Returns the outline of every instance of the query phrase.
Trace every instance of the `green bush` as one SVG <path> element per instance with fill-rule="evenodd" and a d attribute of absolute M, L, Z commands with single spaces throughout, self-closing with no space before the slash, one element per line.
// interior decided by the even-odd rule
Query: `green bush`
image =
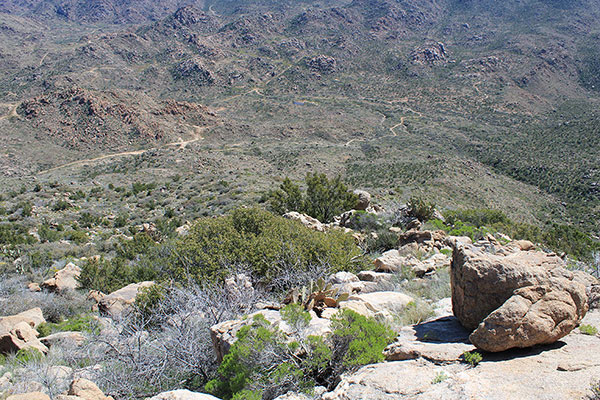
<path fill-rule="evenodd" d="M 327 338 L 312 336 L 289 342 L 284 335 L 276 326 L 272 326 L 262 315 L 255 316 L 251 323 L 238 330 L 237 340 L 232 346 L 218 369 L 218 377 L 210 381 L 205 388 L 208 392 L 226 400 L 253 398 L 272 399 L 291 390 L 310 393 L 315 384 L 331 386 L 336 383 L 342 373 L 370 363 L 383 361 L 382 351 L 395 337 L 395 333 L 385 326 L 351 311 L 339 311 L 332 319 L 333 334 Z M 310 320 L 310 315 L 299 307 L 287 306 L 281 315 L 287 323 L 305 326 Z"/>
<path fill-rule="evenodd" d="M 93 258 L 87 260 L 83 266 L 80 274 L 79 281 L 82 287 L 88 289 L 101 291 L 105 293 L 109 293 L 121 288 L 131 283 L 153 280 L 157 279 L 157 272 L 153 268 L 142 265 L 131 265 L 121 258 L 117 258 L 110 260 L 102 258 Z"/>
<path fill-rule="evenodd" d="M 8 223 L 2 223 L 0 226 L 0 244 L 6 245 L 30 244 L 35 242 L 35 238 L 28 234 L 28 230 L 26 226 L 16 224 Z"/>
<path fill-rule="evenodd" d="M 71 204 L 68 201 L 64 200 L 61 199 L 61 200 L 56 201 L 52 207 L 52 210 L 55 211 L 63 211 L 68 209 L 71 208 Z"/>
<path fill-rule="evenodd" d="M 384 360 L 383 351 L 386 346 L 393 341 L 396 335 L 391 329 L 384 325 L 350 310 L 342 310 L 334 315 L 331 319 L 331 325 L 333 332 L 332 338 L 334 352 L 333 359 L 341 365 L 346 370 L 348 370 L 368 364 L 380 362 Z"/>
<path fill-rule="evenodd" d="M 92 315 L 84 314 L 56 323 L 52 323 L 46 322 L 39 325 L 36 329 L 40 333 L 40 338 L 48 336 L 51 334 L 59 332 L 86 332 L 91 333 L 98 332 L 99 328 L 98 322 Z"/>
<path fill-rule="evenodd" d="M 426 200 L 421 197 L 411 197 L 407 204 L 408 208 L 408 212 L 411 217 L 416 218 L 420 221 L 425 222 L 429 220 L 433 217 L 435 210 L 435 204 Z"/>
<path fill-rule="evenodd" d="M 580 332 L 586 335 L 595 336 L 597 333 L 598 335 L 598 329 L 595 327 L 591 325 L 586 324 L 582 324 L 579 328 Z"/>
<path fill-rule="evenodd" d="M 331 222 L 335 216 L 352 209 L 356 206 L 358 199 L 357 195 L 350 192 L 339 176 L 330 180 L 325 174 L 313 173 L 315 174 L 308 174 L 305 179 L 306 188 L 306 192 L 303 196 L 299 186 L 291 182 L 289 178 L 285 179 L 278 190 L 270 192 L 268 195 L 270 209 L 275 212 L 281 214 L 291 211 L 295 211 L 305 213 L 317 219 L 322 222 Z"/>
<path fill-rule="evenodd" d="M 256 208 L 236 209 L 231 214 L 216 218 L 201 218 L 192 226 L 188 235 L 176 241 L 170 259 L 166 264 L 163 259 L 157 261 L 166 266 L 168 275 L 182 281 L 193 279 L 199 282 L 222 279 L 230 273 L 228 268 L 243 266 L 249 268 L 254 277 L 267 285 L 284 271 L 289 272 L 307 270 L 310 266 L 321 265 L 327 266 L 328 272 L 353 271 L 362 265 L 361 252 L 351 236 L 338 231 L 323 233 L 308 229 L 296 221 L 286 219 Z"/>
<path fill-rule="evenodd" d="M 474 352 L 465 351 L 462 356 L 465 362 L 469 364 L 473 367 L 479 364 L 482 360 L 483 359 L 481 354 L 477 352 L 473 351 Z"/>

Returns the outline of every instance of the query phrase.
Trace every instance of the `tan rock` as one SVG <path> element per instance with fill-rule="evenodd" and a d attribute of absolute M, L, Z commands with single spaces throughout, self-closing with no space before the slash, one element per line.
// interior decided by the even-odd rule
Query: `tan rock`
<path fill-rule="evenodd" d="M 303 214 L 293 211 L 294 212 L 289 212 L 283 215 L 284 218 L 286 218 L 298 221 L 308 228 L 321 232 L 325 232 L 325 225 L 316 219 L 305 214 Z"/>
<path fill-rule="evenodd" d="M 54 275 L 54 277 L 49 279 L 42 283 L 41 287 L 47 289 L 51 291 L 59 292 L 67 290 L 74 290 L 80 287 L 78 279 L 81 273 L 81 268 L 73 263 L 68 263 L 64 268 L 58 271 Z"/>
<path fill-rule="evenodd" d="M 516 247 L 522 251 L 528 251 L 535 250 L 535 246 L 531 241 L 525 240 L 517 240 L 508 244 L 509 247 Z"/>
<path fill-rule="evenodd" d="M 350 296 L 347 301 L 340 302 L 340 308 L 352 310 L 362 315 L 369 317 L 375 317 L 376 314 L 383 313 L 386 315 L 392 315 L 403 310 L 408 304 L 414 300 L 413 298 L 405 294 L 397 292 L 386 291 L 382 292 L 374 292 Z"/>
<path fill-rule="evenodd" d="M 401 256 L 398 250 L 390 250 L 385 252 L 379 257 L 374 260 L 375 272 L 379 272 L 390 273 L 400 271 L 402 267 L 406 261 L 405 257 Z"/>
<path fill-rule="evenodd" d="M 100 313 L 115 317 L 121 316 L 122 313 L 130 306 L 134 303 L 139 290 L 152 286 L 155 282 L 149 281 L 138 283 L 133 283 L 122 288 L 110 294 L 103 297 L 98 304 Z"/>
<path fill-rule="evenodd" d="M 79 378 L 74 380 L 73 380 L 69 388 L 68 395 L 73 396 L 81 400 L 115 400 L 110 396 L 105 396 L 95 383 L 83 378 Z"/>
<path fill-rule="evenodd" d="M 35 282 L 32 282 L 28 284 L 28 290 L 32 292 L 39 292 L 42 290 L 39 284 Z"/>
<path fill-rule="evenodd" d="M 50 347 L 58 343 L 72 343 L 78 346 L 82 345 L 86 340 L 81 332 L 74 332 L 66 331 L 64 332 L 60 332 L 41 338 L 40 340 L 45 346 Z"/>
<path fill-rule="evenodd" d="M 490 352 L 498 352 L 513 348 L 523 348 L 541 344 L 548 344 L 553 343 L 570 333 L 580 323 L 588 308 L 585 287 L 579 283 L 560 278 L 552 285 L 530 286 L 516 290 L 511 298 L 488 316 L 470 336 L 471 342 L 479 349 Z"/>
<path fill-rule="evenodd" d="M 367 210 L 371 202 L 371 194 L 365 191 L 361 190 L 354 190 L 354 194 L 358 196 L 357 205 L 356 203 L 355 209 L 358 210 Z"/>
<path fill-rule="evenodd" d="M 21 321 L 15 325 L 9 330 L 0 333 L 0 354 L 15 353 L 23 349 L 35 349 L 44 354 L 48 352 L 48 348 L 39 341 L 37 337 L 39 334 L 31 325 L 24 321 Z"/>
<path fill-rule="evenodd" d="M 12 316 L 0 317 L 0 331 L 9 330 L 17 324 L 21 322 L 25 322 L 34 328 L 40 324 L 46 322 L 42 312 L 41 308 L 37 307 Z"/>
<path fill-rule="evenodd" d="M 550 255 L 537 251 L 531 251 L 525 252 L 519 251 L 505 255 L 491 254 L 471 245 L 461 245 L 454 250 L 451 268 L 451 279 L 453 312 L 465 327 L 470 330 L 474 330 L 490 313 L 499 307 L 512 296 L 516 289 L 529 286 L 551 284 L 551 279 L 561 277 L 568 280 L 573 280 L 573 273 L 565 269 L 563 260 L 556 256 Z"/>

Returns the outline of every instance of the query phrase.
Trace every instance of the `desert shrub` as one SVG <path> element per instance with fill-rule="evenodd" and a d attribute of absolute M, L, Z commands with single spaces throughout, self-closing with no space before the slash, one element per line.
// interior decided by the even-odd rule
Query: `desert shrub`
<path fill-rule="evenodd" d="M 395 337 L 395 333 L 388 327 L 370 318 L 365 317 L 350 310 L 343 310 L 335 314 L 331 319 L 331 325 L 333 332 L 331 339 L 333 344 L 332 364 L 332 368 L 338 369 L 337 374 L 365 365 L 384 361 L 383 350 Z"/>
<path fill-rule="evenodd" d="M 365 241 L 364 246 L 364 250 L 369 253 L 379 253 L 398 248 L 399 246 L 399 238 L 397 234 L 386 230 L 376 232 L 376 237 L 369 235 Z"/>
<path fill-rule="evenodd" d="M 28 201 L 24 201 L 24 202 L 19 203 L 18 208 L 22 209 L 21 210 L 21 215 L 24 217 L 28 217 L 32 216 L 33 207 L 32 203 Z"/>
<path fill-rule="evenodd" d="M 473 367 L 479 364 L 482 360 L 483 359 L 481 354 L 475 351 L 471 352 L 469 351 L 465 351 L 462 355 L 463 360 L 467 363 L 471 365 Z"/>
<path fill-rule="evenodd" d="M 129 260 L 133 260 L 137 258 L 140 254 L 146 254 L 154 247 L 158 244 L 145 232 L 139 232 L 134 235 L 132 240 L 127 240 L 121 239 L 116 247 L 116 249 L 118 256 Z"/>
<path fill-rule="evenodd" d="M 228 274 L 228 266 L 245 265 L 250 269 L 250 273 L 263 284 L 270 284 L 284 271 L 304 271 L 310 269 L 312 265 L 325 265 L 328 273 L 340 271 L 353 271 L 362 263 L 361 252 L 351 236 L 337 231 L 323 233 L 308 229 L 296 221 L 292 221 L 255 208 L 237 209 L 228 215 L 216 218 L 201 218 L 192 226 L 188 235 L 176 241 L 169 261 L 165 264 L 164 259 L 156 260 L 167 266 L 167 275 L 182 281 L 192 279 L 199 281 L 221 279 Z"/>
<path fill-rule="evenodd" d="M 358 210 L 354 212 L 345 226 L 351 229 L 359 231 L 376 231 L 382 228 L 383 224 L 382 220 L 376 215 L 362 210 Z"/>
<path fill-rule="evenodd" d="M 426 320 L 434 315 L 433 309 L 430 304 L 425 301 L 420 299 L 416 299 L 415 301 L 410 301 L 407 305 L 398 316 L 399 323 L 403 326 L 409 325 L 418 324 Z"/>
<path fill-rule="evenodd" d="M 9 223 L 2 223 L 0 226 L 0 245 L 7 245 L 30 244 L 35 242 L 35 238 L 28 234 L 28 230 L 25 226 L 17 224 Z"/>
<path fill-rule="evenodd" d="M 303 195 L 299 186 L 291 182 L 289 178 L 285 179 L 278 190 L 273 191 L 268 194 L 269 205 L 271 210 L 277 213 L 282 214 L 289 211 L 295 211 L 305 213 L 323 222 L 331 222 L 334 216 L 336 216 L 355 207 L 358 199 L 356 195 L 349 191 L 347 187 L 342 181 L 340 175 L 330 180 L 325 174 L 313 173 L 315 174 L 308 174 L 305 179 L 306 191 Z"/>
<path fill-rule="evenodd" d="M 71 208 L 71 204 L 67 201 L 62 199 L 60 200 L 58 200 L 53 204 L 52 209 L 54 211 L 64 211 L 70 208 Z"/>
<path fill-rule="evenodd" d="M 600 380 L 593 382 L 590 387 L 590 392 L 591 392 L 586 398 L 586 400 L 600 400 Z"/>
<path fill-rule="evenodd" d="M 121 258 L 108 259 L 102 258 L 91 258 L 83 265 L 79 279 L 81 286 L 86 289 L 97 290 L 107 293 L 114 291 L 131 283 L 145 281 L 153 280 L 157 278 L 157 272 L 153 268 L 140 264 L 131 264 Z"/>
<path fill-rule="evenodd" d="M 580 332 L 586 335 L 594 336 L 595 335 L 598 333 L 598 329 L 595 327 L 591 325 L 587 324 L 581 324 L 579 328 Z"/>
<path fill-rule="evenodd" d="M 50 225 L 47 223 L 42 223 L 38 228 L 38 234 L 42 242 L 54 242 L 60 240 L 62 237 L 62 233 L 56 230 L 51 229 Z"/>
<path fill-rule="evenodd" d="M 74 242 L 75 243 L 80 245 L 88 242 L 89 238 L 87 232 L 82 230 L 72 230 L 67 232 L 66 231 L 65 237 L 69 240 Z"/>
<path fill-rule="evenodd" d="M 509 219 L 502 211 L 490 209 L 465 209 L 461 210 L 449 211 L 444 212 L 444 216 L 448 224 L 453 225 L 460 221 L 464 223 L 468 223 L 476 227 L 488 226 L 499 223 L 508 223 Z"/>
<path fill-rule="evenodd" d="M 348 310 L 337 312 L 332 319 L 333 335 L 325 338 L 314 336 L 303 338 L 300 334 L 296 341 L 288 341 L 279 329 L 271 324 L 260 314 L 254 317 L 251 323 L 240 329 L 237 335 L 237 341 L 233 344 L 218 370 L 218 377 L 210 381 L 206 386 L 206 390 L 224 399 L 234 399 L 260 395 L 262 399 L 272 399 L 291 390 L 309 392 L 316 384 L 334 386 L 341 374 L 367 364 L 382 361 L 382 351 L 395 337 L 395 333 L 382 324 Z M 310 320 L 310 315 L 297 306 L 287 306 L 282 314 L 285 321 L 293 325 L 306 326 Z"/>
<path fill-rule="evenodd" d="M 435 212 L 435 204 L 426 200 L 421 197 L 411 197 L 407 203 L 408 209 L 408 213 L 411 217 L 416 218 L 420 221 L 425 222 L 431 219 Z"/>
<path fill-rule="evenodd" d="M 78 221 L 80 226 L 86 228 L 90 228 L 99 225 L 101 222 L 102 218 L 98 216 L 92 214 L 88 212 L 84 212 L 80 214 Z"/>
<path fill-rule="evenodd" d="M 121 228 L 126 226 L 128 221 L 128 220 L 127 216 L 123 215 L 120 215 L 116 217 L 114 221 L 114 227 L 117 228 Z"/>

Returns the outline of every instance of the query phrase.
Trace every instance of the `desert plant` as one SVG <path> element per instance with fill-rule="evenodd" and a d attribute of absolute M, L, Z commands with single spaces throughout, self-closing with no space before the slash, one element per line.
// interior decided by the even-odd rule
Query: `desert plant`
<path fill-rule="evenodd" d="M 332 283 L 326 284 L 324 279 L 321 278 L 315 282 L 311 281 L 308 286 L 304 286 L 299 289 L 297 288 L 292 289 L 283 303 L 290 304 L 299 304 L 303 306 L 306 311 L 315 311 L 320 316 L 324 309 L 328 307 L 334 308 L 338 306 L 339 302 L 347 300 L 349 297 L 349 293 L 339 293 L 339 289 L 333 287 Z"/>
<path fill-rule="evenodd" d="M 416 218 L 420 221 L 425 222 L 431 219 L 435 212 L 435 204 L 426 200 L 421 197 L 411 197 L 407 204 L 408 208 L 408 212 L 411 217 Z"/>
<path fill-rule="evenodd" d="M 477 352 L 473 351 L 474 352 L 466 351 L 462 354 L 463 359 L 466 363 L 470 364 L 471 367 L 474 367 L 478 365 L 482 360 L 483 359 L 481 354 Z"/>
<path fill-rule="evenodd" d="M 432 381 L 432 384 L 437 384 L 442 382 L 448 379 L 448 375 L 443 371 L 439 371 L 441 372 L 438 372 Z"/>
<path fill-rule="evenodd" d="M 579 328 L 580 332 L 586 335 L 594 336 L 598 334 L 598 329 L 595 327 L 591 325 L 587 324 L 583 324 L 579 326 Z"/>

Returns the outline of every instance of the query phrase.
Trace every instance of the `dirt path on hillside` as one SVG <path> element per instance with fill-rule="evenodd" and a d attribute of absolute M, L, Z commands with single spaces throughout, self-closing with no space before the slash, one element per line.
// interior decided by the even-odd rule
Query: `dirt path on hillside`
<path fill-rule="evenodd" d="M 146 152 L 169 147 L 178 147 L 178 150 L 183 150 L 190 144 L 203 140 L 202 132 L 215 127 L 219 124 L 203 127 L 195 125 L 183 124 L 192 130 L 192 138 L 186 140 L 180 139 L 177 141 L 164 144 L 160 146 L 146 149 L 108 154 L 92 158 L 75 161 L 68 163 L 42 171 L 38 172 L 38 174 L 43 174 L 74 166 L 81 166 L 94 163 L 105 160 L 127 156 L 131 156 L 140 155 Z"/>

